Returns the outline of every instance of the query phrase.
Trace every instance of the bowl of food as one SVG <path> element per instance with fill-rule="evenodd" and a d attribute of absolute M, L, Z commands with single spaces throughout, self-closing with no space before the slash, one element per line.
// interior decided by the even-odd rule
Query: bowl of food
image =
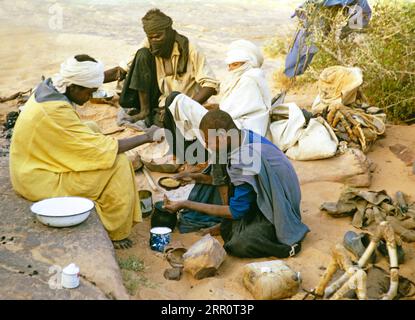
<path fill-rule="evenodd" d="M 91 103 L 104 103 L 110 101 L 114 97 L 114 93 L 100 89 L 97 90 L 97 91 L 93 93 L 92 97 L 90 100 Z"/>
<path fill-rule="evenodd" d="M 171 177 L 163 177 L 158 180 L 158 184 L 163 188 L 169 191 L 169 190 L 173 190 L 178 189 L 181 185 L 181 181 L 175 179 Z"/>
<path fill-rule="evenodd" d="M 146 168 L 153 172 L 166 173 L 176 173 L 181 166 L 181 164 L 172 163 L 168 163 L 163 159 L 160 161 L 155 160 L 147 161 L 142 158 L 141 159 L 142 162 Z"/>
<path fill-rule="evenodd" d="M 94 202 L 88 199 L 79 197 L 57 197 L 43 200 L 35 203 L 31 206 L 31 210 L 36 216 L 39 221 L 45 225 L 59 228 L 75 226 L 80 224 L 88 218 L 94 206 Z"/>
<path fill-rule="evenodd" d="M 145 167 L 151 171 L 155 172 L 166 173 L 175 173 L 181 166 L 181 164 L 178 164 L 174 156 L 170 152 L 170 147 L 166 139 L 159 143 L 155 142 L 138 147 L 139 153 L 142 161 Z"/>

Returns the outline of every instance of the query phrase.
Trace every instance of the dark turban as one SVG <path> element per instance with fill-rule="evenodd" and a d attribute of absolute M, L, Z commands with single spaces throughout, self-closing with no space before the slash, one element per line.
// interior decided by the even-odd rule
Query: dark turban
<path fill-rule="evenodd" d="M 166 33 L 164 41 L 157 43 L 149 41 L 150 45 L 150 50 L 153 55 L 165 58 L 170 58 L 175 42 L 177 42 L 180 53 L 177 70 L 178 74 L 183 74 L 187 72 L 187 67 L 189 55 L 189 42 L 188 38 L 177 33 L 172 27 L 173 22 L 171 18 L 158 9 L 152 9 L 146 13 L 146 15 L 142 18 L 143 28 L 146 34 L 157 33 L 166 31 Z"/>
<path fill-rule="evenodd" d="M 142 18 L 143 28 L 146 34 L 155 33 L 161 32 L 172 27 L 173 22 L 171 18 L 162 12 L 158 9 L 155 9 L 151 10 Z"/>

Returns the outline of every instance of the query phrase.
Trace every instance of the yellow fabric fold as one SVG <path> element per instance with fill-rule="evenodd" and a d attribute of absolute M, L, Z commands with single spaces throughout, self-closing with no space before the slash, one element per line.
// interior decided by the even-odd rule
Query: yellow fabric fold
<path fill-rule="evenodd" d="M 87 125 L 82 122 L 73 107 L 65 101 L 52 101 L 37 103 L 33 95 L 25 106 L 16 123 L 13 135 L 10 151 L 10 168 L 11 180 L 15 191 L 31 201 L 38 201 L 46 198 L 62 196 L 78 196 L 88 198 L 95 202 L 97 212 L 112 240 L 121 240 L 128 236 L 134 223 L 141 221 L 141 213 L 132 165 L 125 155 L 117 155 L 118 149 L 118 144 L 117 140 L 94 131 Z"/>

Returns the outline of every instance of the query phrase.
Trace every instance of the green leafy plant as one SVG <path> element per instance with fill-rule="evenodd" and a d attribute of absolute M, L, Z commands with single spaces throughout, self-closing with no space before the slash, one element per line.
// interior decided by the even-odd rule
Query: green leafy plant
<path fill-rule="evenodd" d="M 329 23 L 330 31 L 318 29 L 315 25 L 313 29 L 314 41 L 320 51 L 316 56 L 311 66 L 309 73 L 314 79 L 325 68 L 332 65 L 357 66 L 363 70 L 364 78 L 364 91 L 371 103 L 385 110 L 391 120 L 412 120 L 415 116 L 415 3 L 406 1 L 397 1 L 379 1 L 373 7 L 373 15 L 368 28 L 362 33 L 351 33 L 344 39 L 339 38 L 339 28 L 344 27 L 344 15 L 339 14 L 331 16 L 325 11 L 321 12 Z"/>
<path fill-rule="evenodd" d="M 135 256 L 130 256 L 126 258 L 118 258 L 118 263 L 120 267 L 124 285 L 130 295 L 135 296 L 140 286 L 151 288 L 156 288 L 156 285 L 149 280 L 143 273 L 146 269 L 144 261 Z"/>
<path fill-rule="evenodd" d="M 125 259 L 118 259 L 118 263 L 121 269 L 138 272 L 144 271 L 145 269 L 144 262 L 140 259 L 134 256 L 130 256 Z"/>
<path fill-rule="evenodd" d="M 298 76 L 296 81 L 290 85 L 299 86 L 298 80 L 302 83 L 317 80 L 321 72 L 327 67 L 338 65 L 358 67 L 362 69 L 364 76 L 363 90 L 370 103 L 385 110 L 390 120 L 410 122 L 415 120 L 415 1 L 396 0 L 392 1 L 379 0 L 372 7 L 372 17 L 368 27 L 360 32 L 350 32 L 347 28 L 349 18 L 345 9 L 333 8 L 325 8 L 312 3 L 304 8 L 304 12 L 307 16 L 307 27 L 310 32 L 307 42 L 315 44 L 319 50 L 311 64 L 304 75 Z M 299 27 L 303 27 L 302 22 L 299 22 Z M 274 78 L 281 79 L 277 74 Z"/>

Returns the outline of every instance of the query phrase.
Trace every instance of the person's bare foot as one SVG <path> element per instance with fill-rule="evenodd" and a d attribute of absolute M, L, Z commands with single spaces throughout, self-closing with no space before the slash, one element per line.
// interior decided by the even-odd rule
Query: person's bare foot
<path fill-rule="evenodd" d="M 127 238 L 122 240 L 116 241 L 112 241 L 113 245 L 115 249 L 121 249 L 119 250 L 127 249 L 131 248 L 133 246 L 133 242 L 129 239 Z"/>
<path fill-rule="evenodd" d="M 220 234 L 220 232 L 221 224 L 218 224 L 212 227 L 199 230 L 198 233 L 199 235 L 204 236 L 208 234 L 210 234 L 212 236 L 219 236 Z"/>

